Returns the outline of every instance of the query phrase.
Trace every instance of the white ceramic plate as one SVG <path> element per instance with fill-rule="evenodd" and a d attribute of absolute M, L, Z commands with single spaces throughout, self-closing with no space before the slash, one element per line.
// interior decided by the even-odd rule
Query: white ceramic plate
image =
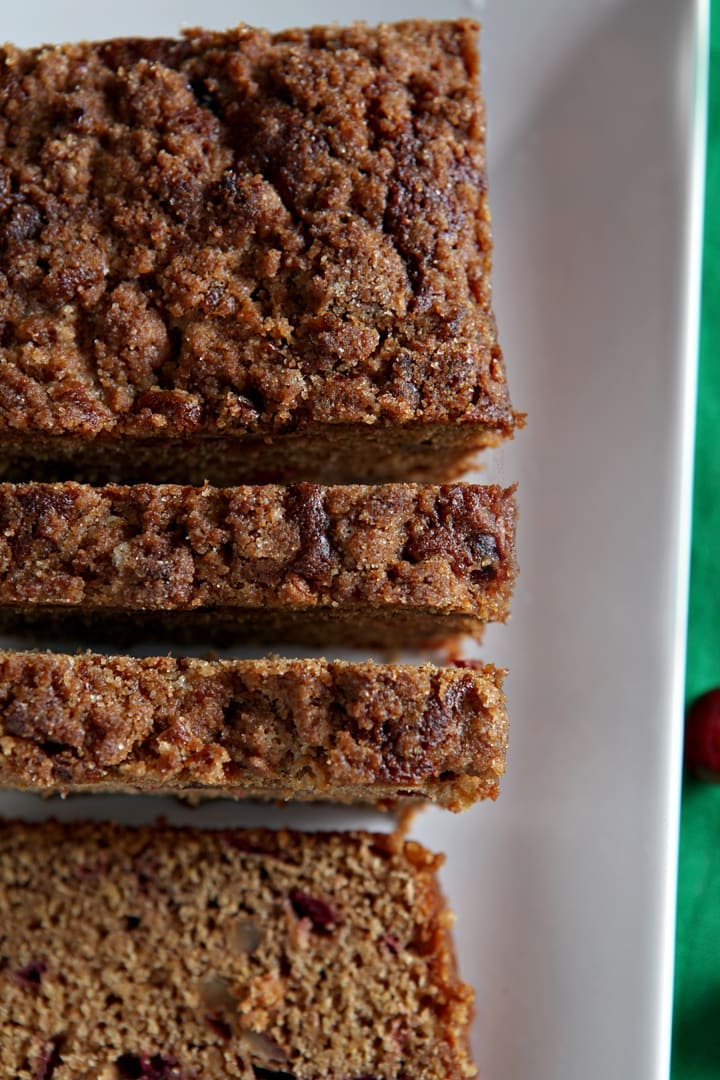
<path fill-rule="evenodd" d="M 318 0 L 266 0 L 260 9 L 243 0 L 125 0 L 120 4 L 27 0 L 3 7 L 0 36 L 20 44 L 128 34 L 174 33 L 180 24 L 223 27 L 243 19 L 276 27 L 321 21 L 477 14 L 483 21 L 483 81 L 488 101 L 490 186 L 496 241 L 495 302 L 515 403 L 530 413 L 529 428 L 491 463 L 491 476 L 520 481 L 520 579 L 511 626 L 488 633 L 483 655 L 510 667 L 511 753 L 501 800 L 458 817 L 430 810 L 416 821 L 415 835 L 449 855 L 443 879 L 458 917 L 457 937 L 462 973 L 478 990 L 473 1044 L 483 1080 L 658 1080 L 668 1075 L 674 908 L 704 133 L 707 7 L 691 0 L 495 0 L 472 4 L 456 0 Z M 331 809 L 261 809 L 216 803 L 194 811 L 143 798 L 81 799 L 58 804 L 10 794 L 0 796 L 1 813 L 151 819 L 161 808 L 173 821 L 291 823 L 312 827 L 363 824 L 388 827 L 378 816 Z"/>

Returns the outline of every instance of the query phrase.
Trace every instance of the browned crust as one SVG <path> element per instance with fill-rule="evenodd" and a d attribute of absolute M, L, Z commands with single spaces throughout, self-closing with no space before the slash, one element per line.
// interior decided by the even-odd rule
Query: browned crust
<path fill-rule="evenodd" d="M 0 1038 L 5 1066 L 15 1074 L 27 1062 L 35 1071 L 51 1052 L 59 1055 L 67 1075 L 79 1075 L 91 1061 L 96 1075 L 106 1075 L 123 1055 L 161 1062 L 172 1076 L 204 1078 L 252 1074 L 252 1065 L 291 1074 L 299 1080 L 345 1080 L 370 1075 L 400 1079 L 455 1080 L 476 1075 L 467 1050 L 473 992 L 458 980 L 449 928 L 452 921 L 436 879 L 442 858 L 396 836 L 350 833 L 305 834 L 264 830 L 212 831 L 145 827 L 136 829 L 100 823 L 31 825 L 0 823 L 0 945 L 5 961 L 0 973 Z M 332 1035 L 312 1018 L 326 1016 L 324 1000 L 332 1000 Z M 358 962 L 362 964 L 363 998 L 356 995 Z"/>
<path fill-rule="evenodd" d="M 470 430 L 477 425 L 497 439 L 511 434 L 515 423 L 490 299 L 491 238 L 486 193 L 484 108 L 477 82 L 476 23 L 415 21 L 394 25 L 317 28 L 274 34 L 242 26 L 224 33 L 189 30 L 181 40 L 129 40 L 0 51 L 0 431 L 31 443 L 37 437 L 67 435 L 85 440 L 267 435 L 346 425 L 403 427 L 440 424 L 465 425 L 468 450 L 479 441 Z"/>
<path fill-rule="evenodd" d="M 489 666 L 475 669 L 280 659 L 233 661 L 0 652 L 0 785 L 45 793 L 114 790 L 166 792 L 199 791 L 233 796 L 376 803 L 418 797 L 459 811 L 479 799 L 497 797 L 507 744 L 507 724 L 501 672 Z"/>
<path fill-rule="evenodd" d="M 514 551 L 515 489 L 465 484 L 324 487 L 306 484 L 223 489 L 149 485 L 93 487 L 70 484 L 0 484 L 0 603 L 4 620 L 55 612 L 140 618 L 177 613 L 163 624 L 180 632 L 217 621 L 217 631 L 224 635 L 235 619 L 239 635 L 259 629 L 277 640 L 286 626 L 303 637 L 301 623 L 335 627 L 334 636 L 348 640 L 372 640 L 374 623 L 384 637 L 395 621 L 414 638 L 431 636 L 435 621 L 441 638 L 449 630 L 479 632 L 484 621 L 506 619 L 516 569 Z"/>

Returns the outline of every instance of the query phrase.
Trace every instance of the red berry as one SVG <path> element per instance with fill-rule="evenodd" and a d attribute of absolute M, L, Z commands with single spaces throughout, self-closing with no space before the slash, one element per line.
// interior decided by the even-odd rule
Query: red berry
<path fill-rule="evenodd" d="M 720 782 L 720 687 L 703 694 L 693 703 L 687 715 L 685 733 L 685 762 L 689 769 L 698 776 Z"/>
<path fill-rule="evenodd" d="M 290 900 L 296 915 L 300 918 L 306 917 L 310 919 L 314 929 L 323 930 L 339 922 L 338 915 L 328 902 L 318 897 L 311 896 L 298 889 L 293 889 L 290 894 Z"/>

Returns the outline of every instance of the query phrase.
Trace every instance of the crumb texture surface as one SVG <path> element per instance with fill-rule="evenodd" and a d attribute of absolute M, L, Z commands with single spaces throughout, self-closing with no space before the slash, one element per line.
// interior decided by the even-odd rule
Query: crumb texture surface
<path fill-rule="evenodd" d="M 436 616 L 456 617 L 470 625 L 506 618 L 514 576 L 514 490 L 465 484 L 429 486 L 407 484 L 327 487 L 309 484 L 198 489 L 167 485 L 107 486 L 99 488 L 71 483 L 48 485 L 0 483 L 0 605 L 6 614 L 18 611 L 43 618 L 43 612 L 172 613 L 178 631 L 200 624 L 187 616 L 217 613 L 219 628 L 246 618 L 249 630 L 275 617 L 271 635 L 293 627 L 292 616 L 311 623 L 314 616 L 352 632 L 353 616 L 378 622 L 389 635 L 396 612 L 403 630 L 411 630 L 414 617 L 430 625 Z"/>
<path fill-rule="evenodd" d="M 201 789 L 213 794 L 341 801 L 384 802 L 416 796 L 459 810 L 484 797 L 496 798 L 505 760 L 507 725 L 501 672 L 491 667 L 464 668 L 276 659 L 238 661 L 57 655 L 44 653 L 0 652 L 0 786 L 45 792 L 117 789 L 166 792 Z"/>
<path fill-rule="evenodd" d="M 18 50 L 6 45 L 0 57 L 0 433 L 78 437 L 217 435 L 299 431 L 314 425 L 466 423 L 509 435 L 514 423 L 490 301 L 490 237 L 485 178 L 484 113 L 477 80 L 476 25 L 463 21 L 289 31 L 276 35 L 242 26 L 226 33 L 190 31 L 180 40 L 141 39 Z"/>
<path fill-rule="evenodd" d="M 104 1080 L 218 1080 L 222 1077 L 310 1080 L 455 1080 L 476 1075 L 466 1047 L 473 993 L 458 978 L 449 932 L 450 919 L 435 878 L 441 860 L 413 842 L 369 834 L 299 834 L 263 831 L 210 832 L 120 828 L 110 825 L 40 825 L 0 824 L 0 1051 L 6 1072 L 19 1080 L 79 1080 L 90 1076 Z"/>

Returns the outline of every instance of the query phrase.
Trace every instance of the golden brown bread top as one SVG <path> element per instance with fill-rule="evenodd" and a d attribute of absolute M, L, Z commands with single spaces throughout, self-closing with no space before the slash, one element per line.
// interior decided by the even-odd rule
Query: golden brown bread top
<path fill-rule="evenodd" d="M 206 788 L 211 792 L 253 797 L 378 802 L 417 796 L 459 810 L 484 797 L 495 798 L 505 761 L 507 726 L 501 671 L 490 667 L 436 667 L 269 657 L 256 660 L 212 661 L 185 658 L 70 655 L 30 652 L 0 652 L 0 786 L 38 791 L 117 788 L 166 791 Z"/>
<path fill-rule="evenodd" d="M 505 619 L 515 573 L 515 489 L 468 484 L 422 485 L 409 484 L 326 486 L 308 484 L 193 488 L 174 485 L 92 486 L 68 484 L 0 484 L 0 604 L 167 611 L 234 608 L 295 610 L 371 608 L 429 608 L 485 619 Z"/>
<path fill-rule="evenodd" d="M 484 113 L 477 80 L 476 24 L 468 20 L 432 23 L 419 20 L 373 28 L 361 25 L 271 33 L 242 26 L 224 33 L 192 30 L 179 40 L 126 40 L 0 52 L 0 429 L 33 435 L 124 436 L 262 433 L 336 424 L 468 423 L 485 425 L 504 436 L 514 425 L 491 305 L 489 277 L 491 245 L 485 176 Z"/>

